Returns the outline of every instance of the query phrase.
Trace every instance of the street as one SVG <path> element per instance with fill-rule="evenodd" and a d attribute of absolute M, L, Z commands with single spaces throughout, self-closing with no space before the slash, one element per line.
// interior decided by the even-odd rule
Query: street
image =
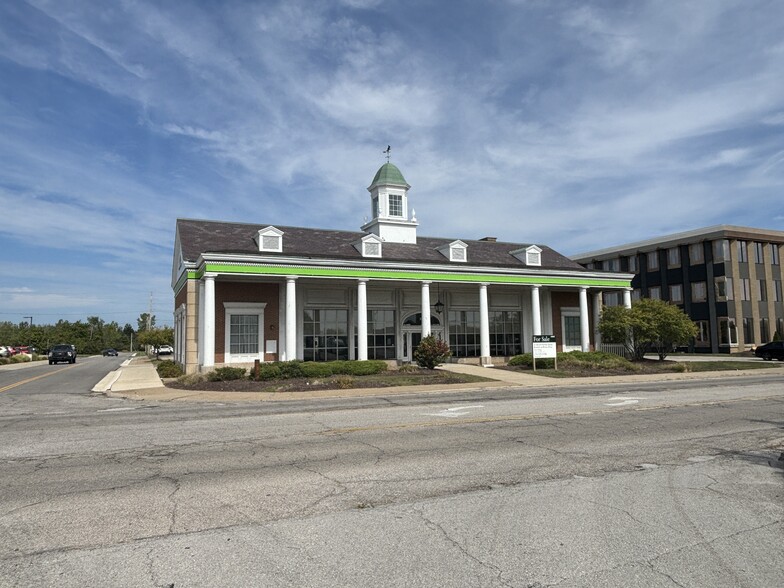
<path fill-rule="evenodd" d="M 0 374 L 0 586 L 627 586 L 779 586 L 784 584 L 784 460 L 784 375 L 767 374 L 702 381 L 533 389 L 509 388 L 470 392 L 244 404 L 135 402 L 90 394 L 89 389 L 124 358 L 81 358 L 75 366 L 38 366 Z"/>

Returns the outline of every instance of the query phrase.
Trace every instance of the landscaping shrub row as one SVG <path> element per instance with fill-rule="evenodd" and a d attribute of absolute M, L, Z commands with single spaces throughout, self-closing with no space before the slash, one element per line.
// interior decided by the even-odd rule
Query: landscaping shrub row
<path fill-rule="evenodd" d="M 169 360 L 164 360 L 159 363 L 156 368 L 159 376 L 162 378 L 174 378 L 182 376 L 183 372 L 180 366 L 173 361 Z"/>
<path fill-rule="evenodd" d="M 290 379 L 303 377 L 308 378 L 320 378 L 336 375 L 358 376 L 376 374 L 386 371 L 388 367 L 386 362 L 379 360 L 367 360 L 365 361 L 301 362 L 295 361 L 266 363 L 260 366 L 258 380 Z M 256 379 L 252 369 L 250 379 Z"/>
<path fill-rule="evenodd" d="M 631 371 L 638 371 L 638 367 L 627 359 L 613 354 L 602 352 L 589 352 L 574 351 L 570 352 L 561 352 L 557 353 L 558 368 L 585 369 L 605 369 Z M 531 352 L 511 357 L 507 365 L 528 368 L 533 368 L 533 357 Z M 554 359 L 537 359 L 536 365 L 538 369 L 552 369 L 554 365 Z"/>

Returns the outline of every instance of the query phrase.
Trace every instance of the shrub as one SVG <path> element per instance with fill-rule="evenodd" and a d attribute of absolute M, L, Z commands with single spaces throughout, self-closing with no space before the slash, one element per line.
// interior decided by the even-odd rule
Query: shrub
<path fill-rule="evenodd" d="M 423 338 L 414 353 L 414 358 L 418 365 L 431 370 L 451 357 L 451 352 L 447 343 L 440 339 L 436 339 L 432 334 L 430 336 Z"/>
<path fill-rule="evenodd" d="M 300 368 L 302 377 L 315 378 L 321 378 L 330 376 L 334 373 L 330 362 L 323 363 L 319 362 L 306 362 L 301 364 Z"/>
<path fill-rule="evenodd" d="M 398 371 L 402 373 L 418 373 L 422 368 L 416 365 L 412 364 L 405 364 L 398 367 Z"/>
<path fill-rule="evenodd" d="M 183 375 L 183 372 L 181 367 L 173 361 L 169 360 L 164 360 L 159 363 L 156 369 L 157 369 L 158 375 L 162 378 L 177 378 Z"/>
<path fill-rule="evenodd" d="M 533 363 L 533 357 L 531 353 L 523 353 L 525 354 L 516 355 L 510 358 L 508 362 L 508 366 L 527 367 L 532 367 Z"/>
<path fill-rule="evenodd" d="M 222 367 L 216 369 L 208 374 L 208 381 L 227 381 L 243 379 L 246 375 L 246 369 L 239 367 Z"/>
<path fill-rule="evenodd" d="M 277 364 L 272 363 L 270 364 L 261 364 L 259 367 L 259 380 L 272 380 L 280 378 L 282 373 L 281 369 Z M 252 372 L 251 379 L 256 378 Z"/>
<path fill-rule="evenodd" d="M 639 368 L 633 363 L 618 355 L 602 352 L 589 352 L 574 351 L 557 353 L 557 360 L 559 368 L 585 369 L 595 369 L 637 371 Z M 512 356 L 507 365 L 528 368 L 533 368 L 533 357 L 531 353 Z M 554 360 L 541 358 L 536 361 L 536 369 L 554 369 Z"/>
<path fill-rule="evenodd" d="M 177 382 L 187 385 L 191 385 L 201 383 L 207 381 L 207 374 L 201 373 L 195 373 L 191 374 L 184 375 L 178 378 Z"/>
<path fill-rule="evenodd" d="M 30 356 L 26 354 L 19 354 L 12 356 L 10 359 L 10 363 L 24 363 L 32 361 L 31 356 Z"/>
<path fill-rule="evenodd" d="M 6 365 L 11 363 L 11 362 L 10 358 L 2 357 L 0 357 L 0 365 Z"/>
<path fill-rule="evenodd" d="M 277 362 L 272 365 L 277 365 L 281 371 L 281 378 L 293 378 L 302 377 L 302 362 L 295 360 L 293 361 Z"/>

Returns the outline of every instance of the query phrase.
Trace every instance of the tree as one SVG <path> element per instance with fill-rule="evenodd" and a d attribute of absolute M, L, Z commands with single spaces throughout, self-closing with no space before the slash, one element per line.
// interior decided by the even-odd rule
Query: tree
<path fill-rule="evenodd" d="M 635 302 L 630 309 L 620 306 L 603 308 L 599 328 L 603 340 L 609 343 L 625 344 L 627 350 L 635 360 L 642 360 L 646 352 L 655 350 L 660 360 L 664 360 L 674 346 L 685 344 L 697 334 L 697 327 L 683 311 L 675 305 L 657 299 L 642 299 Z"/>
<path fill-rule="evenodd" d="M 158 350 L 161 345 L 173 345 L 174 339 L 174 335 L 173 328 L 169 327 L 163 327 L 163 328 L 147 330 L 140 333 L 138 339 L 139 344 L 151 346 L 156 350 L 156 359 L 158 355 Z"/>
<path fill-rule="evenodd" d="M 155 327 L 156 319 L 155 315 L 151 315 L 150 313 L 141 313 L 137 321 L 138 328 L 137 331 L 139 333 L 148 330 L 148 320 L 149 322 L 149 328 L 151 329 Z"/>
<path fill-rule="evenodd" d="M 431 370 L 447 360 L 451 355 L 451 351 L 448 344 L 444 341 L 440 339 L 436 339 L 433 335 L 431 335 L 422 339 L 419 345 L 414 352 L 413 356 L 418 365 Z"/>

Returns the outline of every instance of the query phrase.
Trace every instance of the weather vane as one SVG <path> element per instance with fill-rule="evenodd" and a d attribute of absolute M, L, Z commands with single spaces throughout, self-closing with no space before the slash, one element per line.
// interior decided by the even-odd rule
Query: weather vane
<path fill-rule="evenodd" d="M 386 149 L 386 150 L 383 151 L 384 154 L 386 154 L 387 163 L 389 163 L 391 155 L 391 147 L 389 144 Z"/>

